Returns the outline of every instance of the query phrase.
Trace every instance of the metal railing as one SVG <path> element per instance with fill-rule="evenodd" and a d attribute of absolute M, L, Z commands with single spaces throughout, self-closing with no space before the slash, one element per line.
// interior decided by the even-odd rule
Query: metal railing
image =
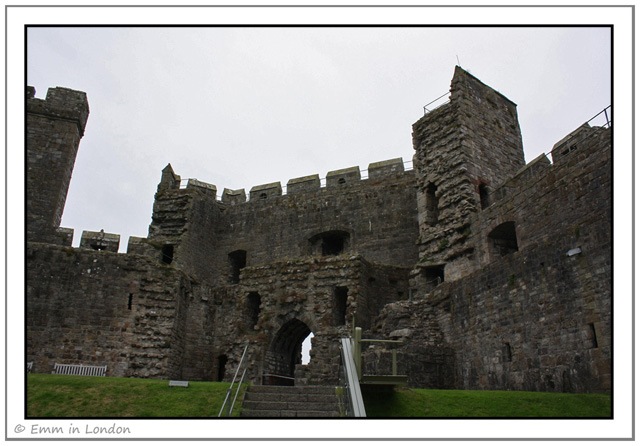
<path fill-rule="evenodd" d="M 243 353 L 237 368 L 232 381 L 229 387 L 218 416 L 218 417 L 222 417 L 225 407 L 226 406 L 237 378 L 239 372 L 244 362 L 249 345 L 247 344 L 244 349 Z M 241 377 L 237 385 L 236 391 L 233 400 L 230 405 L 227 416 L 231 416 L 232 412 L 238 396 L 245 376 L 248 368 L 248 366 L 245 366 Z"/>
<path fill-rule="evenodd" d="M 341 377 L 342 381 L 342 386 L 345 390 L 341 395 L 344 399 L 344 404 L 342 404 L 345 410 L 345 415 L 349 417 L 366 417 L 366 413 L 360 387 L 358 373 L 354 359 L 354 345 L 351 338 L 341 338 L 341 348 L 342 370 Z"/>
<path fill-rule="evenodd" d="M 361 338 L 362 334 L 362 330 L 360 327 L 356 327 L 354 331 L 354 345 L 356 346 L 354 350 L 354 357 L 358 374 L 358 378 L 362 381 L 363 374 L 361 345 L 362 343 L 381 344 L 386 344 L 399 345 L 403 344 L 403 341 L 397 340 L 364 339 Z M 393 347 L 392 352 L 391 376 L 399 376 L 397 372 L 397 350 Z"/>
<path fill-rule="evenodd" d="M 448 100 L 441 103 L 434 107 L 430 109 L 427 107 L 435 103 L 451 93 L 448 91 L 432 101 L 427 104 L 423 106 L 423 110 L 424 114 L 425 115 L 448 102 Z"/>
<path fill-rule="evenodd" d="M 275 383 L 276 381 L 276 385 L 279 385 L 278 382 L 279 381 L 285 380 L 287 383 L 291 382 L 291 385 L 295 385 L 295 377 L 281 375 L 269 373 L 263 373 L 262 378 L 262 384 L 265 385 L 269 385 L 273 384 L 271 378 L 276 378 Z"/>
<path fill-rule="evenodd" d="M 609 105 L 594 116 L 586 122 L 588 124 L 592 126 L 596 125 L 602 127 L 608 128 L 612 127 L 612 112 L 611 105 Z M 604 122 L 600 125 L 596 124 L 594 121 L 602 122 L 601 117 L 604 117 Z"/>

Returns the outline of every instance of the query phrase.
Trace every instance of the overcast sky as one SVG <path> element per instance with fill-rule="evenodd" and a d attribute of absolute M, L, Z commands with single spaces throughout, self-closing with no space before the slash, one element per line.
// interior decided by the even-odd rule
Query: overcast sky
<path fill-rule="evenodd" d="M 322 179 L 329 171 L 354 166 L 366 169 L 369 163 L 400 157 L 411 162 L 413 151 L 410 126 L 423 115 L 423 106 L 448 91 L 456 63 L 517 104 L 527 162 L 551 150 L 553 144 L 611 103 L 611 44 L 609 28 L 570 27 L 444 28 L 431 27 L 319 28 L 123 28 L 81 28 L 28 28 L 27 38 L 27 84 L 36 87 L 36 97 L 44 98 L 49 87 L 61 86 L 87 92 L 91 112 L 76 162 L 61 226 L 75 229 L 74 246 L 78 246 L 81 230 L 101 230 L 122 235 L 120 251 L 125 251 L 129 235 L 146 236 L 151 219 L 153 199 L 162 170 L 169 162 L 183 179 L 194 178 L 216 185 L 220 195 L 224 188 L 250 190 L 252 186 L 279 181 L 284 187 L 289 179 L 317 173 Z"/>

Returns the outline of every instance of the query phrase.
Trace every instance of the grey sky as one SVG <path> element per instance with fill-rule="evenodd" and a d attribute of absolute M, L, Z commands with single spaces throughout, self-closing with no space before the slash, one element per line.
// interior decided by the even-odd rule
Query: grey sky
<path fill-rule="evenodd" d="M 278 181 L 284 185 L 292 178 L 354 166 L 366 169 L 369 163 L 399 157 L 409 162 L 412 158 L 411 125 L 423 115 L 422 106 L 448 91 L 455 65 L 460 61 L 461 66 L 517 103 L 527 162 L 551 149 L 553 144 L 611 103 L 611 44 L 609 28 L 566 27 L 446 28 L 415 27 L 337 28 L 29 28 L 28 33 L 27 82 L 36 87 L 36 97 L 44 97 L 48 87 L 62 86 L 87 92 L 91 113 L 80 148 L 61 225 L 75 229 L 75 247 L 83 230 L 101 230 L 121 234 L 121 251 L 125 251 L 129 235 L 146 236 L 151 217 L 153 198 L 163 167 L 170 163 L 182 178 L 196 178 L 223 188 L 238 189 Z"/>

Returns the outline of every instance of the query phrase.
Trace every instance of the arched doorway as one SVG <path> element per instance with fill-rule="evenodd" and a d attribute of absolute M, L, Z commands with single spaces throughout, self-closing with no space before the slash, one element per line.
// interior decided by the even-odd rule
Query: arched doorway
<path fill-rule="evenodd" d="M 311 332 L 310 328 L 303 322 L 294 318 L 283 324 L 276 334 L 271 343 L 268 351 L 266 357 L 265 371 L 263 379 L 263 384 L 276 385 L 294 385 L 294 374 L 296 365 L 301 364 L 302 360 L 302 356 L 301 351 L 303 342 Z"/>

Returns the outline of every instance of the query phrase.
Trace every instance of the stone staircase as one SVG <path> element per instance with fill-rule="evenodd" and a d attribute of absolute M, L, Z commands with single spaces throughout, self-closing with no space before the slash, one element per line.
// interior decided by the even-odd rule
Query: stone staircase
<path fill-rule="evenodd" d="M 254 385 L 247 388 L 242 405 L 241 417 L 264 418 L 331 418 L 340 416 L 339 403 L 335 387 L 331 386 L 266 386 Z"/>

